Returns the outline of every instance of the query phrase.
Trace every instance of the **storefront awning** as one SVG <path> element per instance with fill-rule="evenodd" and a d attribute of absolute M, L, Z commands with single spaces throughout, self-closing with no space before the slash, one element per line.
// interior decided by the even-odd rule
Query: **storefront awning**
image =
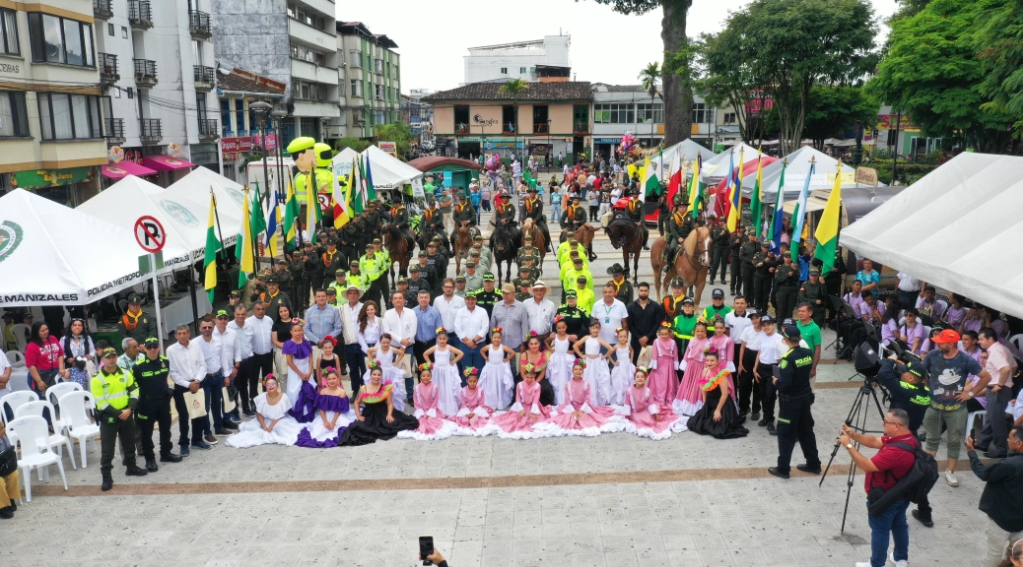
<path fill-rule="evenodd" d="M 163 171 L 175 170 L 179 169 L 196 167 L 194 164 L 179 158 L 163 155 L 152 155 L 143 157 L 143 165 L 154 170 Z"/>
<path fill-rule="evenodd" d="M 106 177 L 112 179 L 121 179 L 129 175 L 134 175 L 139 177 L 153 175 L 157 173 L 155 170 L 129 161 L 123 161 L 116 163 L 111 163 L 101 166 L 101 174 Z"/>

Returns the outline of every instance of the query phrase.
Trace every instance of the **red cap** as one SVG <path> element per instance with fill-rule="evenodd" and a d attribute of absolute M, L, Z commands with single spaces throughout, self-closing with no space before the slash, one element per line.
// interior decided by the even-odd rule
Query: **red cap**
<path fill-rule="evenodd" d="M 943 329 L 938 336 L 933 338 L 932 342 L 941 344 L 942 343 L 958 343 L 961 338 L 959 334 L 955 331 L 951 329 Z"/>

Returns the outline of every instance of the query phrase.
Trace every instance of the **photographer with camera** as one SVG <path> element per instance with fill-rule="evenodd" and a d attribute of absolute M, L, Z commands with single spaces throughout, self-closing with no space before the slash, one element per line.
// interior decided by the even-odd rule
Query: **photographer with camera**
<path fill-rule="evenodd" d="M 878 381 L 889 391 L 891 398 L 891 408 L 907 411 L 909 421 L 908 427 L 915 435 L 922 424 L 926 411 L 930 407 L 931 399 L 927 373 L 921 362 L 913 362 L 903 365 L 894 353 L 883 361 L 877 375 Z"/>
<path fill-rule="evenodd" d="M 884 436 L 878 437 L 855 432 L 848 424 L 843 424 L 839 443 L 847 449 L 855 465 L 866 473 L 865 486 L 869 505 L 880 498 L 884 493 L 894 488 L 899 479 L 905 477 L 914 466 L 916 458 L 914 452 L 905 448 L 918 449 L 919 443 L 909 427 L 909 417 L 906 411 L 901 409 L 890 409 L 883 421 Z M 895 548 L 891 558 L 897 567 L 906 567 L 908 559 L 909 532 L 906 517 L 906 511 L 911 501 L 901 497 L 878 515 L 868 515 L 868 522 L 871 528 L 871 559 L 867 562 L 856 562 L 855 567 L 882 567 L 887 564 L 889 536 L 894 540 Z M 853 441 L 865 447 L 879 450 L 873 457 L 867 458 L 856 449 Z"/>

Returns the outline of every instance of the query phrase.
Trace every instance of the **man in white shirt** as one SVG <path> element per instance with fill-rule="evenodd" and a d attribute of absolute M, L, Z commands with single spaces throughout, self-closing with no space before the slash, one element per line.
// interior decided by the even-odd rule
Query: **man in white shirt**
<path fill-rule="evenodd" d="M 213 448 L 202 437 L 207 426 L 208 415 L 192 420 L 188 419 L 189 412 L 184 396 L 185 392 L 197 393 L 200 389 L 207 390 L 206 399 L 209 400 L 206 358 L 202 348 L 198 342 L 190 340 L 190 333 L 187 325 L 179 325 L 175 330 L 176 343 L 167 348 L 166 355 L 169 361 L 169 375 L 174 384 L 173 398 L 178 415 L 181 451 L 182 457 L 190 455 L 189 440 L 189 427 L 191 423 L 191 446 L 205 451 Z"/>
<path fill-rule="evenodd" d="M 916 302 L 923 285 L 922 281 L 905 272 L 899 272 L 897 275 L 897 281 L 896 294 L 903 309 L 907 309 L 916 306 Z"/>
<path fill-rule="evenodd" d="M 247 324 L 247 309 L 239 303 L 234 310 L 234 319 L 226 327 L 236 333 L 238 350 L 241 359 L 235 383 L 239 398 L 235 400 L 236 407 L 231 416 L 235 422 L 240 422 L 239 410 L 249 417 L 255 416 L 248 393 L 249 387 L 256 388 L 257 378 L 252 376 L 254 371 L 253 364 L 253 345 L 254 325 Z"/>
<path fill-rule="evenodd" d="M 737 377 L 737 384 L 740 416 L 746 416 L 751 410 L 754 421 L 759 419 L 761 404 L 761 391 L 759 387 L 755 387 L 755 380 L 753 374 L 753 370 L 760 347 L 763 331 L 761 321 L 762 315 L 755 310 L 748 312 L 748 318 L 742 318 L 750 322 L 739 334 L 739 352 L 736 359 Z M 731 316 L 731 312 L 725 317 Z"/>
<path fill-rule="evenodd" d="M 745 329 L 753 325 L 746 310 L 747 304 L 744 297 L 740 296 L 733 301 L 733 310 L 725 315 L 724 321 L 729 331 L 729 335 L 733 342 L 734 346 L 733 359 L 736 363 L 740 362 L 740 351 L 742 340 L 742 334 Z"/>
<path fill-rule="evenodd" d="M 405 351 L 405 356 L 397 363 L 405 372 L 406 392 L 413 392 L 413 386 L 411 361 L 413 354 L 413 346 L 417 329 L 417 318 L 412 309 L 405 308 L 405 297 L 401 291 L 394 291 L 391 296 L 392 309 L 388 309 L 383 315 L 381 328 L 382 332 L 390 334 L 393 345 L 402 347 Z"/>
<path fill-rule="evenodd" d="M 362 377 L 366 370 L 365 355 L 358 340 L 358 317 L 364 304 L 359 301 L 362 292 L 355 284 L 349 284 L 345 292 L 348 301 L 339 307 L 340 315 L 342 322 L 342 336 L 344 344 L 344 350 L 349 372 L 349 377 L 351 381 L 351 395 L 355 396 L 363 384 Z"/>
<path fill-rule="evenodd" d="M 449 337 L 449 345 L 464 352 L 465 348 L 454 331 L 455 325 L 455 315 L 458 311 L 466 306 L 464 298 L 454 294 L 455 286 L 454 278 L 447 278 L 443 281 L 442 290 L 442 295 L 437 296 L 434 300 L 433 306 L 440 314 L 443 322 L 443 326 Z"/>
<path fill-rule="evenodd" d="M 246 326 L 252 326 L 252 346 L 253 356 L 252 369 L 248 391 L 249 401 L 253 400 L 258 394 L 260 378 L 273 372 L 273 349 L 272 334 L 273 320 L 266 315 L 266 304 L 260 300 L 253 304 L 253 315 L 247 319 Z M 284 369 L 278 369 L 281 375 L 278 379 L 280 386 L 284 389 L 286 380 L 282 379 L 285 374 Z"/>
<path fill-rule="evenodd" d="M 529 327 L 528 331 L 535 331 L 540 337 L 541 341 L 546 341 L 547 336 L 551 333 L 553 321 L 557 308 L 550 300 L 545 299 L 547 288 L 543 281 L 537 281 L 532 287 L 533 298 L 524 302 L 529 322 Z"/>
<path fill-rule="evenodd" d="M 487 334 L 490 319 L 485 309 L 477 306 L 476 292 L 470 292 L 464 299 L 465 307 L 459 309 L 455 316 L 454 326 L 456 334 L 463 346 L 464 357 L 460 360 L 459 365 L 460 370 L 468 367 L 480 369 L 485 363 L 481 354 Z M 464 386 L 465 379 L 463 375 L 462 380 Z"/>
<path fill-rule="evenodd" d="M 609 283 L 604 285 L 602 291 L 603 299 L 595 304 L 591 312 L 591 317 L 596 319 L 601 323 L 600 338 L 612 346 L 617 343 L 617 328 L 628 329 L 627 321 L 628 313 L 624 303 L 615 298 L 616 291 L 613 285 Z"/>
<path fill-rule="evenodd" d="M 213 318 L 204 318 L 199 322 L 200 338 L 199 343 L 203 350 L 207 367 L 207 376 L 205 381 L 208 385 L 206 403 L 206 410 L 209 415 L 204 432 L 204 438 L 208 444 L 214 445 L 219 442 L 213 432 L 219 435 L 226 435 L 230 433 L 223 427 L 223 399 L 224 373 L 223 345 L 220 336 L 214 333 L 215 325 Z M 210 423 L 212 421 L 212 432 Z"/>
<path fill-rule="evenodd" d="M 238 336 L 236 332 L 228 327 L 231 320 L 231 315 L 226 309 L 216 311 L 215 327 L 212 334 L 220 338 L 221 350 L 221 364 L 224 387 L 230 387 L 231 383 L 237 378 L 241 365 L 241 351 L 238 342 Z M 228 414 L 223 414 L 223 428 L 229 430 L 237 430 L 239 421 Z M 219 407 L 223 413 L 223 398 Z M 221 389 L 221 399 L 224 393 Z"/>
<path fill-rule="evenodd" d="M 1012 377 L 1016 369 L 1016 363 L 1008 348 L 998 342 L 998 333 L 993 329 L 985 326 L 978 334 L 978 341 L 981 347 L 987 351 L 988 357 L 984 368 L 991 376 L 985 395 L 987 403 L 983 429 L 976 443 L 977 450 L 985 451 L 984 456 L 990 459 L 1006 458 L 1008 451 L 1008 430 L 1005 420 L 1006 411 L 1012 398 L 1013 382 Z"/>

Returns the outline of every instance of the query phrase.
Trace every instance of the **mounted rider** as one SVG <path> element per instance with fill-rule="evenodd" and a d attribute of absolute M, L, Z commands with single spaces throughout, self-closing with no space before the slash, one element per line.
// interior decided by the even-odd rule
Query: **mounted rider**
<path fill-rule="evenodd" d="M 668 233 L 665 250 L 662 259 L 665 263 L 665 272 L 670 273 L 681 245 L 696 226 L 692 216 L 688 214 L 686 201 L 680 192 L 674 196 L 674 211 L 668 221 Z"/>
<path fill-rule="evenodd" d="M 495 229 L 502 226 L 509 230 L 513 241 L 518 240 L 518 235 L 515 206 L 510 205 L 511 195 L 507 193 L 502 193 L 499 197 L 491 222 Z M 494 248 L 493 236 L 492 232 L 490 246 Z"/>
<path fill-rule="evenodd" d="M 538 192 L 536 186 L 531 186 L 527 191 L 527 199 L 525 200 L 524 207 L 525 218 L 531 218 L 536 226 L 541 230 L 545 240 L 545 245 L 548 252 L 552 252 L 550 245 L 550 234 L 546 222 L 546 218 L 543 214 L 543 204 L 540 198 L 537 196 Z"/>
<path fill-rule="evenodd" d="M 463 221 L 468 223 L 469 228 L 477 225 L 477 216 L 475 211 L 471 204 L 467 202 L 466 194 L 460 194 L 458 199 L 459 203 L 454 208 L 453 213 L 454 228 L 450 236 L 452 244 L 456 241 L 458 229 L 461 225 Z"/>
<path fill-rule="evenodd" d="M 415 245 L 415 239 L 410 228 L 410 216 L 408 211 L 404 206 L 401 193 L 396 190 L 394 198 L 394 203 L 391 209 L 391 223 L 399 229 L 405 237 L 408 242 L 410 253 Z"/>
<path fill-rule="evenodd" d="M 561 217 L 562 234 L 561 238 L 563 242 L 566 237 L 566 231 L 570 230 L 574 232 L 584 225 L 588 224 L 588 214 L 584 208 L 580 205 L 581 197 L 576 193 L 572 198 L 572 203 Z"/>
<path fill-rule="evenodd" d="M 431 231 L 435 235 L 439 236 L 445 249 L 451 248 L 448 240 L 448 236 L 444 229 L 444 222 L 442 213 L 439 207 L 439 203 L 435 200 L 424 210 L 422 217 L 421 232 L 424 235 Z"/>
<path fill-rule="evenodd" d="M 634 222 L 641 230 L 643 234 L 643 250 L 649 250 L 648 244 L 649 232 L 645 224 L 645 218 L 644 209 L 645 203 L 637 197 L 641 192 L 634 188 L 628 191 L 628 202 L 625 207 L 625 211 L 629 219 Z"/>

